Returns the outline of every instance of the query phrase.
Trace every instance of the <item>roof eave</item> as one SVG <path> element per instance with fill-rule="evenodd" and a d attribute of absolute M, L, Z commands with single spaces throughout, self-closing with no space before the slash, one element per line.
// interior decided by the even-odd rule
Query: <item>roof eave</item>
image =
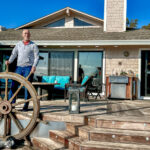
<path fill-rule="evenodd" d="M 121 46 L 125 45 L 123 46 L 138 45 L 145 45 L 150 46 L 150 39 L 148 40 L 65 40 L 67 41 L 63 40 L 34 40 L 35 43 L 40 46 L 45 46 L 43 45 L 52 46 L 61 46 L 59 45 L 66 46 L 114 46 L 116 45 Z M 0 45 L 16 45 L 18 41 L 18 40 L 0 40 Z"/>

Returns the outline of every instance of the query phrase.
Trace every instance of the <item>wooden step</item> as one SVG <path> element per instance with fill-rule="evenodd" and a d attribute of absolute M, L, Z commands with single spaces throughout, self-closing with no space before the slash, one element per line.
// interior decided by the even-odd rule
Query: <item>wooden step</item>
<path fill-rule="evenodd" d="M 87 119 L 85 116 L 83 116 L 76 114 L 78 115 L 74 114 L 76 115 L 72 114 L 68 114 L 58 113 L 54 114 L 53 112 L 53 114 L 49 113 L 43 113 L 42 116 L 42 120 L 47 121 L 53 121 L 68 122 L 72 122 L 81 123 L 85 123 Z"/>
<path fill-rule="evenodd" d="M 70 132 L 75 135 L 78 135 L 78 128 L 84 126 L 83 123 L 74 123 L 66 122 L 66 130 Z"/>
<path fill-rule="evenodd" d="M 113 129 L 99 128 L 95 128 L 87 126 L 79 128 L 79 136 L 85 139 L 92 141 L 102 141 L 113 142 L 130 143 L 135 143 L 146 144 L 150 144 L 150 132 L 148 131 L 137 131 L 127 130 Z"/>
<path fill-rule="evenodd" d="M 61 150 L 65 150 L 64 146 L 62 144 L 58 143 L 55 142 L 50 139 L 46 138 L 45 138 L 36 137 L 32 139 L 32 142 L 33 146 L 40 150 L 59 150 L 57 149 Z"/>
<path fill-rule="evenodd" d="M 69 144 L 67 143 L 69 143 L 68 140 L 69 139 L 75 137 L 75 135 L 68 131 L 61 131 L 55 130 L 51 130 L 50 132 L 49 130 L 50 139 L 61 144 L 65 147 L 67 148 Z"/>
<path fill-rule="evenodd" d="M 106 142 L 90 141 L 84 140 L 78 137 L 74 138 L 73 138 L 69 140 L 69 150 L 148 150 L 150 149 L 149 145 L 135 144 L 119 143 L 110 142 Z"/>
<path fill-rule="evenodd" d="M 100 128 L 107 128 L 120 129 L 135 130 L 139 130 L 150 131 L 150 119 L 146 117 L 132 117 L 134 116 L 126 117 L 120 117 L 105 115 L 106 116 L 96 117 L 92 117 L 88 118 L 88 125 L 93 127 Z"/>

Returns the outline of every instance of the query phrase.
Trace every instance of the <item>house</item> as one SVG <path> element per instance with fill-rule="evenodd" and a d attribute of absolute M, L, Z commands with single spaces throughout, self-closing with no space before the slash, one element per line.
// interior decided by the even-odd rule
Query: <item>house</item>
<path fill-rule="evenodd" d="M 101 79 L 104 84 L 107 76 L 114 74 L 120 74 L 120 72 L 132 72 L 138 79 L 138 99 L 149 99 L 150 93 L 150 73 L 150 31 L 142 29 L 136 30 L 126 30 L 126 16 L 127 0 L 105 0 L 104 20 L 95 17 L 68 7 L 65 8 L 53 13 L 21 26 L 15 29 L 5 29 L 1 28 L 0 35 L 0 55 L 3 57 L 0 57 L 0 71 L 5 71 L 5 66 L 4 61 L 8 58 L 13 48 L 18 41 L 21 40 L 21 35 L 22 29 L 30 29 L 31 35 L 32 35 L 31 39 L 39 46 L 41 58 L 36 71 L 36 76 L 49 75 L 67 75 L 71 76 L 76 83 L 78 80 L 78 69 L 80 65 L 84 71 L 84 75 L 96 75 L 97 68 L 101 68 Z"/>

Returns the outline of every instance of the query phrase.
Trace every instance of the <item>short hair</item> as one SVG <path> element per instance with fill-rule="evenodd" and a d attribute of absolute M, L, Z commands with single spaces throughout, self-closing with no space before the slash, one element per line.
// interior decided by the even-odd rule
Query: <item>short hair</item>
<path fill-rule="evenodd" d="M 24 29 L 23 28 L 22 33 L 26 30 L 28 30 L 30 34 L 30 30 L 28 29 Z"/>

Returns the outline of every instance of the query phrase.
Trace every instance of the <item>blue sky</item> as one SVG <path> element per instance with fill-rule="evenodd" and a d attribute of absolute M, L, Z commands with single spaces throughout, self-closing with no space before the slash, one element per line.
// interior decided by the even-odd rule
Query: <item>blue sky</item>
<path fill-rule="evenodd" d="M 7 28 L 15 28 L 19 26 L 27 23 L 54 12 L 63 8 L 67 7 L 67 6 L 78 10 L 89 14 L 97 17 L 103 19 L 104 15 L 104 0 L 1 0 L 0 9 L 0 25 L 4 26 Z M 142 25 L 146 25 L 150 23 L 150 7 L 149 9 L 150 4 L 150 0 L 127 0 L 127 17 L 130 19 L 138 19 L 139 21 L 138 27 L 140 28 Z"/>

